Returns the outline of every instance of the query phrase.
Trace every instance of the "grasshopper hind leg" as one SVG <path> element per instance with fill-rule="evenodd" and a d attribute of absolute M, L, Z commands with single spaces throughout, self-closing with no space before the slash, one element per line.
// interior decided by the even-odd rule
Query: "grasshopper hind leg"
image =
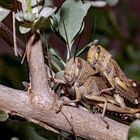
<path fill-rule="evenodd" d="M 107 79 L 104 77 L 104 80 L 111 86 L 104 89 L 101 89 L 99 93 L 100 97 L 103 93 L 108 93 L 116 88 L 115 87 L 114 85 L 116 84 L 111 80 Z"/>
<path fill-rule="evenodd" d="M 112 90 L 114 90 L 114 87 L 109 87 L 111 88 L 102 89 L 99 93 L 99 95 L 103 95 L 101 94 L 106 93 Z"/>
<path fill-rule="evenodd" d="M 108 123 L 104 118 L 107 107 L 107 100 L 104 104 L 104 105 L 101 117 L 102 121 L 106 124 L 106 128 L 109 129 L 109 124 Z"/>

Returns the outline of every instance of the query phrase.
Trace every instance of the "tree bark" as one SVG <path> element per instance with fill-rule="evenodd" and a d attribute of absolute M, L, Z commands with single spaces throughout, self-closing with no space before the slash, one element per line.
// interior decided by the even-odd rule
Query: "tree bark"
<path fill-rule="evenodd" d="M 52 131 L 63 130 L 73 133 L 78 136 L 88 139 L 103 140 L 127 140 L 128 126 L 105 117 L 106 120 L 109 124 L 109 129 L 107 129 L 105 123 L 101 119 L 101 114 L 94 114 L 84 110 L 70 106 L 64 106 L 61 111 L 57 115 L 56 111 L 62 102 L 53 91 L 50 90 L 48 85 L 47 78 L 46 74 L 42 48 L 39 35 L 38 33 L 34 33 L 30 38 L 27 45 L 28 47 L 27 54 L 30 73 L 30 86 L 27 91 L 23 91 L 10 88 L 0 85 L 0 108 L 10 114 L 20 116 L 28 120 L 46 128 Z"/>
<path fill-rule="evenodd" d="M 0 85 L 0 108 L 9 113 L 13 115 L 17 115 L 22 117 L 30 121 L 38 124 L 50 130 L 48 126 L 61 130 L 64 130 L 70 132 L 74 131 L 74 135 L 82 137 L 87 139 L 106 140 L 126 140 L 127 138 L 128 126 L 125 125 L 105 117 L 106 120 L 109 124 L 109 129 L 107 129 L 105 124 L 101 119 L 101 115 L 99 114 L 94 114 L 84 110 L 68 106 L 64 106 L 61 110 L 63 111 L 57 114 L 55 111 L 60 104 L 60 102 L 56 96 L 56 102 L 51 106 L 53 107 L 48 109 L 48 105 L 44 102 L 40 104 L 34 100 L 34 102 L 32 102 L 32 98 L 28 92 L 23 91 L 10 88 Z"/>

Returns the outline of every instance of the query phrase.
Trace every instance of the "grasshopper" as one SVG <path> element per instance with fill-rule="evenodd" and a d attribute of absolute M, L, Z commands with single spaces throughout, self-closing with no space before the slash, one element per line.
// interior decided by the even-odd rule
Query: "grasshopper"
<path fill-rule="evenodd" d="M 138 106 L 139 102 L 137 98 L 138 97 L 138 93 L 136 91 L 137 82 L 133 80 L 127 78 L 126 76 L 117 63 L 112 57 L 112 55 L 106 50 L 101 46 L 95 44 L 90 47 L 90 48 L 87 55 L 87 60 L 97 73 L 99 72 L 102 75 L 106 78 L 108 82 L 111 86 L 110 88 L 107 88 L 100 91 L 100 94 L 105 92 L 113 90 L 123 98 L 124 98 L 124 100 L 129 102 L 136 106 L 137 104 Z M 113 95 L 116 96 L 116 94 Z"/>
<path fill-rule="evenodd" d="M 122 103 L 123 105 L 123 98 L 120 97 L 120 102 L 116 102 L 111 94 L 104 94 L 100 95 L 99 92 L 108 87 L 107 86 L 106 83 L 100 75 L 97 75 L 95 74 L 96 72 L 91 66 L 88 62 L 80 58 L 76 57 L 77 58 L 71 58 L 67 63 L 64 72 L 64 82 L 69 89 L 71 95 L 75 96 L 75 99 L 73 100 L 68 101 L 64 101 L 60 108 L 60 110 L 63 105 L 67 104 L 81 101 L 89 105 L 94 106 L 96 105 L 97 106 L 103 109 L 101 118 L 107 125 L 108 126 L 107 122 L 104 120 L 105 110 L 110 111 L 118 113 L 132 115 L 136 118 L 140 118 L 140 113 L 139 115 L 140 109 L 136 109 L 124 106 L 123 108 L 121 105 Z"/>

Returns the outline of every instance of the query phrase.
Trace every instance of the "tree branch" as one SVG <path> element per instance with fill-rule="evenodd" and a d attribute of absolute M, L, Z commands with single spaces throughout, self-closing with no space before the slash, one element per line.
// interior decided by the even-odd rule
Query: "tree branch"
<path fill-rule="evenodd" d="M 109 124 L 110 128 L 106 130 L 106 126 L 105 124 L 101 119 L 99 114 L 94 114 L 84 110 L 68 106 L 64 106 L 61 110 L 63 111 L 57 114 L 55 113 L 55 109 L 57 109 L 57 106 L 60 102 L 57 98 L 53 108 L 52 107 L 49 111 L 45 101 L 44 104 L 38 105 L 38 102 L 32 102 L 30 94 L 27 92 L 10 88 L 0 85 L 0 107 L 5 111 L 13 115 L 18 115 L 28 120 L 36 123 L 48 129 L 48 125 L 58 129 L 63 130 L 70 132 L 72 132 L 72 128 L 73 130 L 75 135 L 80 136 L 87 139 L 106 140 L 110 139 L 111 140 L 126 140 L 127 138 L 128 126 L 125 125 L 110 119 L 106 117 L 105 118 Z"/>
<path fill-rule="evenodd" d="M 51 106 L 53 105 L 54 99 L 52 95 L 50 94 L 50 90 L 48 84 L 47 76 L 46 72 L 44 59 L 43 54 L 41 41 L 39 33 L 36 32 L 36 33 L 31 36 L 27 44 L 27 57 L 30 73 L 30 79 L 32 91 L 32 95 L 33 93 L 36 100 L 37 99 L 39 102 L 40 103 L 44 101 Z"/>

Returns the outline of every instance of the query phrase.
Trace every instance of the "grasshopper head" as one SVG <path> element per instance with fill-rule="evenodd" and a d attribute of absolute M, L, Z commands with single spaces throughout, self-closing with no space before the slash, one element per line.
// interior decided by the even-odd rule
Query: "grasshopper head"
<path fill-rule="evenodd" d="M 74 83 L 77 79 L 79 75 L 82 68 L 82 63 L 80 59 L 81 58 L 72 58 L 67 62 L 64 72 L 64 79 L 67 84 L 71 86 L 71 85 L 75 84 Z"/>
<path fill-rule="evenodd" d="M 89 50 L 87 55 L 87 59 L 90 64 L 91 64 L 94 68 L 96 64 L 99 59 L 99 56 L 101 51 L 101 47 L 98 45 L 92 45 Z"/>

